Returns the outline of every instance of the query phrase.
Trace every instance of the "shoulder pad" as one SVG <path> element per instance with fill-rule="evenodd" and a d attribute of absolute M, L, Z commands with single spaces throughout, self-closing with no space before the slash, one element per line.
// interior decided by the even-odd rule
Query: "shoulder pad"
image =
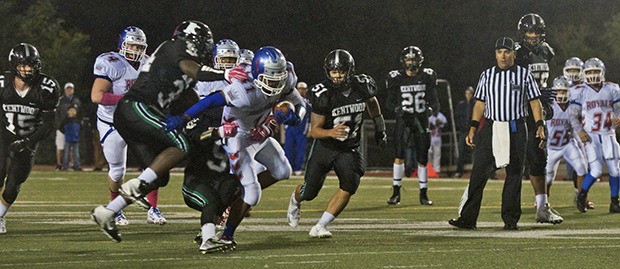
<path fill-rule="evenodd" d="M 522 46 L 520 42 L 515 42 L 515 51 L 517 51 L 522 48 Z"/>
<path fill-rule="evenodd" d="M 402 74 L 400 72 L 399 70 L 393 70 L 388 73 L 388 78 L 394 78 Z"/>
<path fill-rule="evenodd" d="M 312 87 L 310 91 L 312 92 L 312 97 L 317 99 L 321 97 L 321 96 L 329 89 L 325 87 L 324 83 L 319 83 Z"/>
<path fill-rule="evenodd" d="M 436 73 L 433 69 L 429 68 L 423 68 L 423 72 L 431 76 L 436 77 Z"/>
<path fill-rule="evenodd" d="M 61 95 L 59 85 L 57 81 L 53 78 L 44 74 L 40 74 L 41 78 L 40 82 L 41 96 L 43 104 L 43 110 L 53 110 L 57 106 L 59 99 Z"/>
<path fill-rule="evenodd" d="M 372 98 L 370 97 L 376 96 L 375 95 L 377 91 L 377 87 L 376 83 L 373 78 L 365 74 L 359 74 L 354 76 L 360 89 L 363 91 L 364 95 L 367 95 L 367 98 Z"/>
<path fill-rule="evenodd" d="M 541 44 L 541 48 L 549 53 L 548 54 L 548 55 L 553 56 L 555 55 L 554 49 L 546 42 L 542 42 Z"/>

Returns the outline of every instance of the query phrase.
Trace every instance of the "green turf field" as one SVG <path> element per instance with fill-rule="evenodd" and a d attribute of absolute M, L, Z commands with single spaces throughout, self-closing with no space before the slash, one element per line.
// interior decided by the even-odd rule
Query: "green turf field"
<path fill-rule="evenodd" d="M 366 177 L 344 213 L 328 227 L 334 235 L 332 239 L 310 239 L 307 233 L 321 215 L 338 182 L 330 177 L 316 200 L 302 204 L 302 221 L 297 229 L 286 225 L 286 211 L 291 191 L 302 180 L 299 176 L 276 184 L 264 192 L 260 204 L 252 210 L 252 216 L 244 221 L 236 233 L 237 251 L 202 255 L 192 241 L 199 228 L 199 213 L 185 206 L 182 199 L 180 175 L 173 176 L 169 185 L 160 190 L 160 208 L 168 220 L 167 226 L 146 225 L 146 213 L 134 206 L 128 207 L 126 213 L 131 225 L 121 227 L 123 243 L 115 243 L 106 237 L 89 218 L 90 209 L 107 201 L 106 174 L 101 172 L 47 172 L 35 171 L 24 185 L 16 203 L 6 216 L 8 233 L 0 236 L 0 267 L 13 268 L 294 268 L 570 268 L 586 267 L 609 268 L 617 265 L 617 254 L 620 247 L 620 215 L 608 214 L 609 190 L 607 183 L 596 183 L 590 195 L 597 208 L 581 215 L 573 205 L 572 182 L 555 182 L 550 200 L 553 206 L 566 220 L 562 225 L 534 224 L 533 191 L 528 181 L 523 182 L 523 212 L 520 231 L 503 231 L 500 213 L 500 195 L 503 181 L 488 181 L 477 231 L 456 230 L 447 224 L 447 220 L 457 216 L 456 207 L 468 180 L 430 179 L 429 196 L 436 204 L 425 208 L 418 203 L 417 182 L 409 179 L 404 182 L 403 198 L 399 206 L 387 206 L 386 199 L 390 196 L 391 179 Z"/>

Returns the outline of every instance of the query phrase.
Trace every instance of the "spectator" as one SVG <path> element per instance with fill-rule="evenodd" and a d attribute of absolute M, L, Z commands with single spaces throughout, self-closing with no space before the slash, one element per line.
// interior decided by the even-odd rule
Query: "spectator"
<path fill-rule="evenodd" d="M 435 170 L 438 174 L 440 173 L 441 163 L 441 148 L 442 144 L 441 135 L 441 129 L 447 124 L 447 120 L 445 116 L 441 112 L 437 111 L 433 111 L 429 117 L 429 124 L 431 132 L 430 147 L 428 154 L 428 158 L 430 163 Z"/>
<path fill-rule="evenodd" d="M 76 171 L 80 171 L 79 145 L 80 129 L 81 125 L 79 120 L 77 116 L 77 108 L 74 106 L 70 106 L 66 112 L 66 116 L 62 123 L 64 132 L 65 141 L 65 145 L 63 159 L 62 170 L 67 170 L 69 166 L 70 160 L 69 156 L 71 151 L 73 152 L 73 169 Z"/>
<path fill-rule="evenodd" d="M 81 102 L 78 98 L 74 96 L 74 84 L 68 81 L 64 86 L 64 95 L 60 99 L 57 107 L 55 116 L 56 132 L 56 137 L 55 141 L 56 147 L 56 170 L 60 170 L 62 167 L 62 162 L 63 154 L 65 146 L 65 139 L 63 131 L 63 126 L 62 124 L 67 114 L 68 108 L 72 106 L 76 108 L 76 109 L 79 114 L 81 107 Z"/>
<path fill-rule="evenodd" d="M 465 91 L 465 100 L 461 101 L 457 106 L 455 117 L 458 135 L 458 149 L 459 154 L 458 156 L 456 173 L 453 176 L 459 178 L 463 176 L 464 170 L 464 165 L 466 161 L 471 159 L 471 155 L 472 151 L 471 148 L 466 146 L 465 139 L 468 133 L 469 129 L 469 124 L 471 120 L 471 115 L 475 101 L 472 97 L 473 97 L 474 91 L 470 85 Z"/>
<path fill-rule="evenodd" d="M 286 125 L 285 132 L 285 139 L 284 148 L 286 156 L 293 169 L 295 175 L 302 175 L 302 168 L 305 155 L 307 140 L 307 136 L 309 128 L 309 115 L 312 113 L 307 113 L 298 126 Z M 298 82 L 297 87 L 300 94 L 304 99 L 306 109 L 310 112 L 310 108 L 306 94 L 308 89 L 306 82 Z"/>

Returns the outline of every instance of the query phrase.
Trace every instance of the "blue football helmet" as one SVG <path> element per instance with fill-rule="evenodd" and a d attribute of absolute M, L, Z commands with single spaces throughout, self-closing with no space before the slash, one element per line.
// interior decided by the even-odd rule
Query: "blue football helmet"
<path fill-rule="evenodd" d="M 563 104 L 564 104 L 568 103 L 569 99 L 569 90 L 573 85 L 572 81 L 569 77 L 562 75 L 557 77 L 553 80 L 552 89 L 556 91 L 556 102 Z"/>
<path fill-rule="evenodd" d="M 282 92 L 285 86 L 288 75 L 286 59 L 280 50 L 274 47 L 267 46 L 265 47 L 261 47 L 256 53 L 252 61 L 252 74 L 254 79 L 254 83 L 266 96 L 275 96 Z"/>
<path fill-rule="evenodd" d="M 119 35 L 118 46 L 119 53 L 129 61 L 139 62 L 144 58 L 147 46 L 147 39 L 145 34 L 140 28 L 133 26 L 129 26 L 122 31 Z M 136 45 L 133 49 L 131 45 Z"/>
<path fill-rule="evenodd" d="M 213 56 L 214 68 L 221 70 L 230 69 L 234 67 L 237 63 L 239 58 L 239 47 L 235 41 L 228 39 L 223 39 L 217 42 L 213 50 Z M 235 60 L 230 61 L 224 60 L 224 58 L 231 58 Z"/>
<path fill-rule="evenodd" d="M 565 65 L 563 69 L 563 75 L 571 79 L 574 83 L 580 83 L 584 80 L 583 73 L 583 62 L 580 58 L 576 57 L 573 57 L 567 60 L 566 59 Z"/>
<path fill-rule="evenodd" d="M 601 83 L 605 81 L 605 65 L 600 59 L 596 58 L 590 58 L 584 63 L 583 68 L 584 75 L 586 83 L 591 84 L 597 84 Z"/>
<path fill-rule="evenodd" d="M 254 52 L 248 49 L 240 49 L 239 52 L 239 57 L 237 63 L 237 65 L 243 63 L 247 64 L 251 64 L 254 57 Z"/>

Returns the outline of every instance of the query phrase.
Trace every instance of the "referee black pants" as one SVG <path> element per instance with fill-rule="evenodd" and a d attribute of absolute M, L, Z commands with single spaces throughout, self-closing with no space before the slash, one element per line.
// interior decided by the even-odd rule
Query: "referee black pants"
<path fill-rule="evenodd" d="M 523 119 L 519 119 L 510 124 L 510 159 L 505 171 L 507 175 L 504 184 L 502 195 L 502 207 L 501 212 L 502 218 L 505 224 L 515 224 L 519 221 L 521 214 L 521 192 L 523 169 L 527 143 L 527 128 Z M 469 183 L 467 200 L 464 205 L 461 212 L 461 219 L 466 222 L 475 225 L 478 218 L 485 186 L 492 172 L 496 170 L 495 161 L 492 148 L 492 137 L 493 133 L 492 129 L 493 121 L 487 119 L 482 126 L 475 138 L 474 142 L 476 146 L 474 150 L 474 163 Z"/>

